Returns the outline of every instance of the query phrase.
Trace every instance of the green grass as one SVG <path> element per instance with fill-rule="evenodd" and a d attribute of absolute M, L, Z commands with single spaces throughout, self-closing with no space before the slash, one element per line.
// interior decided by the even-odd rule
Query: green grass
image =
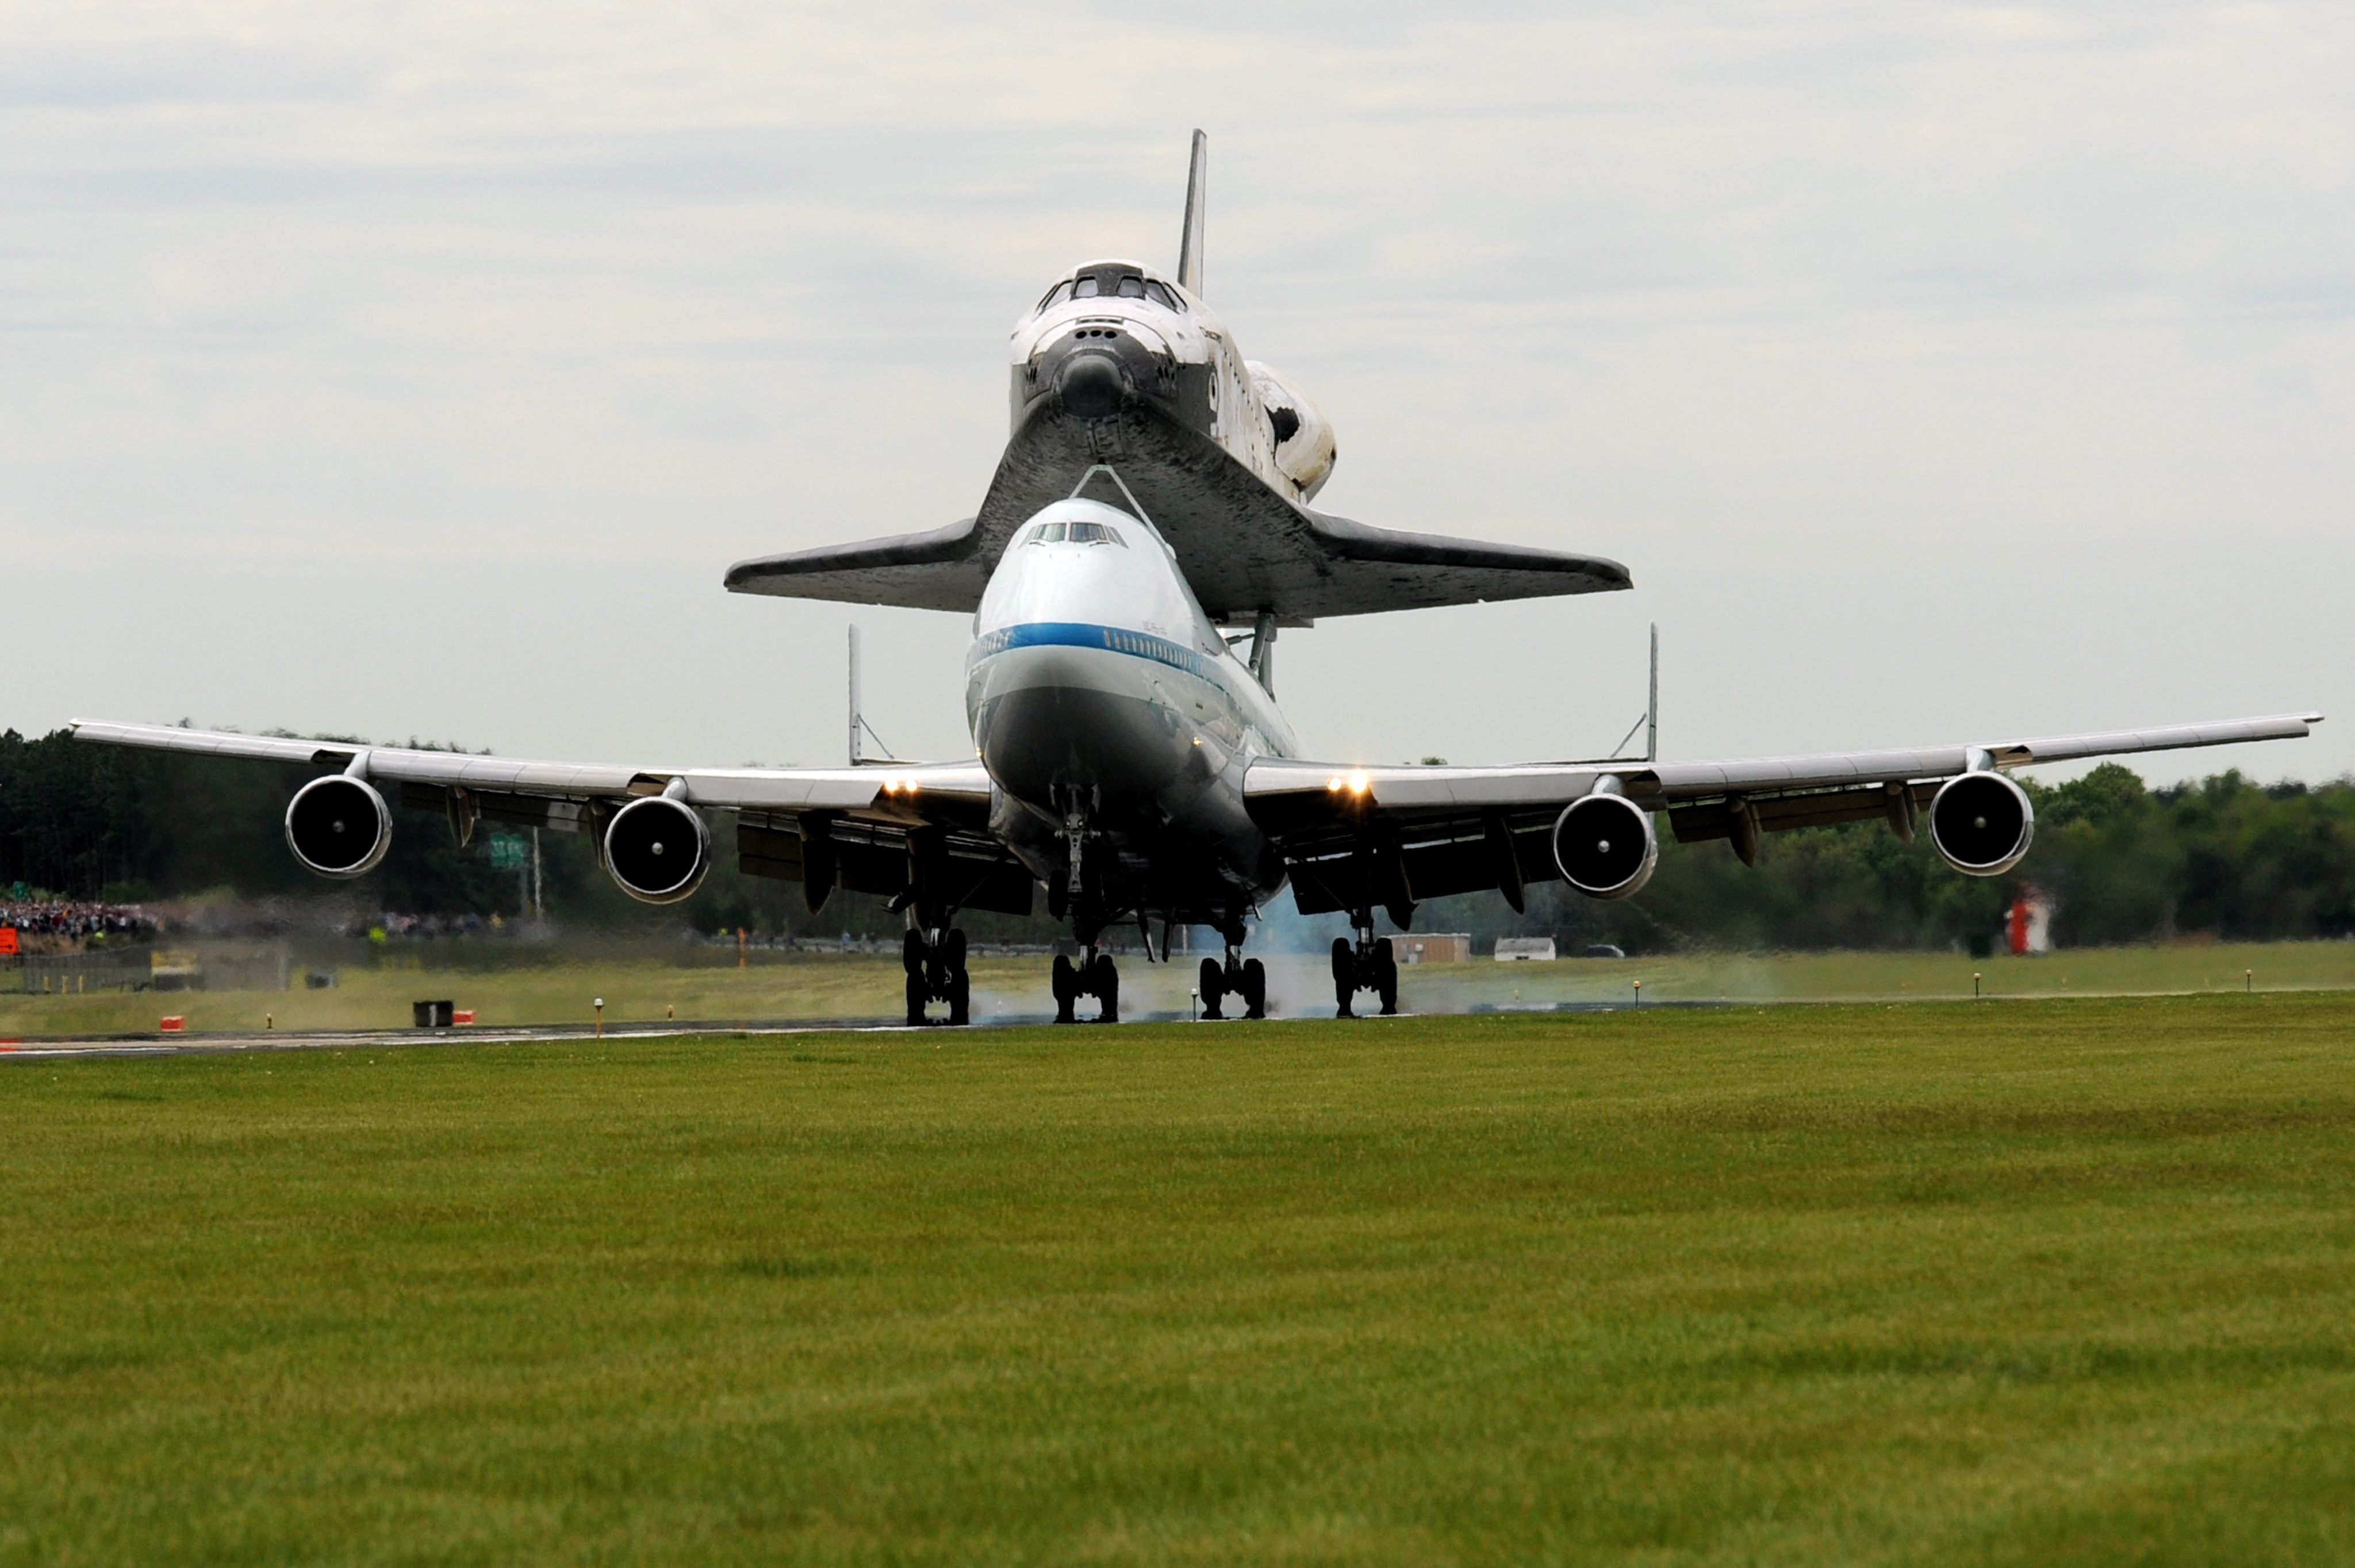
<path fill-rule="evenodd" d="M 893 1017 L 904 1007 L 899 958 L 804 955 L 735 967 L 694 967 L 621 952 L 503 968 L 424 968 L 395 951 L 378 966 L 344 964 L 333 990 L 114 992 L 67 997 L 0 994 L 0 1038 L 153 1032 L 163 1013 L 181 1014 L 191 1030 L 388 1029 L 407 1026 L 412 1000 L 445 997 L 475 1010 L 482 1025 L 591 1022 L 593 997 L 605 997 L 610 1023 L 677 1019 L 714 1021 Z M 1434 1012 L 1629 999 L 1639 978 L 1647 1000 L 1931 999 L 1970 996 L 1975 971 L 1987 997 L 2019 997 L 2355 987 L 2355 941 L 2250 944 L 2193 944 L 2077 951 L 2043 957 L 1976 960 L 1952 954 L 1682 955 L 1621 961 L 1572 959 L 1548 964 L 1410 965 L 1403 974 L 1403 1006 Z M 976 1015 L 1041 1015 L 1052 1010 L 1045 958 L 979 959 L 974 966 Z M 1195 964 L 1149 965 L 1133 955 L 1121 965 L 1125 1005 L 1133 1011 L 1188 1012 Z M 1313 955 L 1269 958 L 1280 1013 L 1328 1015 L 1333 1006 L 1326 959 Z"/>
<path fill-rule="evenodd" d="M 2355 997 L 2266 996 L 1276 1024 L 441 1047 L 8 1063 L 0 1079 L 0 1563 L 1203 1562 L 1790 1563 L 2345 1563 L 2355 1532 Z"/>

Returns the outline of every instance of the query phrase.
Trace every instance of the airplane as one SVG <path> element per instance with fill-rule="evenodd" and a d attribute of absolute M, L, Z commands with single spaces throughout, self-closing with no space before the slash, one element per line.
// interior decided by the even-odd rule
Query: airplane
<path fill-rule="evenodd" d="M 1337 1015 L 1370 991 L 1385 1015 L 1398 1009 L 1399 965 L 1374 912 L 1406 931 L 1423 900 L 1487 891 L 1522 911 L 1529 884 L 1559 878 L 1595 900 L 1632 897 L 1653 875 L 1661 816 L 1679 843 L 1722 839 L 1752 864 L 1765 833 L 1878 818 L 1908 843 L 1924 824 L 1935 853 L 1962 875 L 2000 876 L 2029 852 L 2034 810 L 2009 771 L 2031 763 L 2306 736 L 2320 713 L 1908 749 L 1703 762 L 1541 762 L 1499 766 L 1379 766 L 1314 758 L 1273 699 L 1277 633 L 1335 616 L 1632 588 L 1627 569 L 1602 557 L 1374 528 L 1314 508 L 1338 455 L 1332 426 L 1292 379 L 1241 353 L 1203 296 L 1207 140 L 1194 133 L 1176 272 L 1129 261 L 1092 261 L 1056 279 L 1011 334 L 1011 435 L 976 515 L 942 528 L 740 561 L 725 574 L 729 591 L 933 610 L 974 616 L 964 691 L 974 759 L 869 765 L 840 768 L 716 769 L 560 763 L 92 720 L 72 726 L 88 741 L 326 766 L 292 798 L 284 837 L 300 864 L 327 878 L 360 877 L 384 859 L 393 829 L 388 791 L 406 805 L 442 811 L 461 846 L 479 821 L 581 831 L 625 893 L 658 906 L 687 899 L 715 863 L 709 813 L 733 813 L 740 869 L 799 881 L 813 912 L 838 888 L 883 896 L 903 915 L 906 1021 L 970 1020 L 963 910 L 1030 914 L 1039 895 L 1080 950 L 1050 965 L 1058 1022 L 1075 1022 L 1080 1000 L 1116 1022 L 1120 979 L 1103 934 L 1134 919 L 1150 958 L 1153 923 L 1211 927 L 1225 949 L 1199 965 L 1205 1015 L 1265 1016 L 1265 968 L 1243 952 L 1250 921 L 1288 885 L 1302 913 L 1347 912 L 1354 933 L 1330 950 Z"/>

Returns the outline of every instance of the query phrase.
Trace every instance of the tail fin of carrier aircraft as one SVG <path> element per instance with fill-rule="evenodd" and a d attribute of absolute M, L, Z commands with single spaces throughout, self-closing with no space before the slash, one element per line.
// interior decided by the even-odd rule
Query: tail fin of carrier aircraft
<path fill-rule="evenodd" d="M 1203 250 L 1205 207 L 1207 197 L 1207 135 L 1199 127 L 1193 133 L 1178 273 L 1178 284 L 1198 299 L 1203 297 Z"/>

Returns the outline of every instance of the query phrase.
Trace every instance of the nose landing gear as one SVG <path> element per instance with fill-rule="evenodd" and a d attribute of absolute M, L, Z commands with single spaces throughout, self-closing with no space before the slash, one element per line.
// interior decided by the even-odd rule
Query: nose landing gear
<path fill-rule="evenodd" d="M 912 1027 L 928 1023 L 927 1005 L 933 1001 L 946 1001 L 949 1010 L 948 1023 L 956 1027 L 969 1023 L 969 978 L 965 963 L 966 939 L 961 929 L 926 931 L 911 927 L 903 937 L 903 965 L 906 971 L 907 1023 Z"/>
<path fill-rule="evenodd" d="M 1374 938 L 1369 920 L 1359 925 L 1357 942 L 1337 937 L 1332 944 L 1331 960 L 1339 1018 L 1353 1018 L 1352 1000 L 1359 990 L 1372 990 L 1379 996 L 1380 1015 L 1389 1016 L 1397 1013 L 1398 969 L 1390 938 Z"/>
<path fill-rule="evenodd" d="M 1094 997 L 1100 1006 L 1099 1022 L 1117 1023 L 1119 982 L 1116 965 L 1109 955 L 1098 953 L 1092 944 L 1077 962 L 1059 954 L 1052 962 L 1052 989 L 1057 1007 L 1057 1024 L 1076 1023 L 1075 1002 L 1082 995 Z"/>

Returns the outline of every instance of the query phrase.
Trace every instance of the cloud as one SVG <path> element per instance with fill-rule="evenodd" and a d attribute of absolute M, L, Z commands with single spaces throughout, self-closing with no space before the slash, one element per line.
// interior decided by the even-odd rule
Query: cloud
<path fill-rule="evenodd" d="M 1602 670 L 1655 614 L 1669 623 L 1679 748 L 1689 753 L 2139 721 L 2338 699 L 2354 666 L 2334 542 L 2349 536 L 2355 421 L 2355 14 L 2323 5 L 1951 5 L 1367 7 L 580 6 L 196 5 L 18 8 L 0 28 L 0 539 L 17 565 L 76 584 L 31 612 L 51 638 L 239 569 L 344 606 L 447 572 L 505 585 L 397 613 L 431 652 L 349 672 L 350 726 L 445 731 L 413 695 L 470 689 L 474 610 L 567 571 L 649 585 L 631 617 L 724 663 L 812 625 L 809 657 L 831 657 L 839 611 L 712 601 L 718 570 L 736 556 L 946 521 L 973 510 L 1004 439 L 1003 332 L 1054 271 L 1093 253 L 1169 258 L 1189 128 L 1213 131 L 1209 293 L 1248 349 L 1301 379 L 1337 422 L 1343 459 L 1327 503 L 1370 521 L 1591 548 L 1628 560 L 1643 591 L 1620 602 L 1453 613 L 1303 634 L 1285 665 L 1305 731 L 1367 755 L 1528 755 L 1626 705 Z M 549 623 L 501 665 L 533 697 L 471 709 L 469 732 L 512 749 L 781 755 L 780 727 L 831 734 L 830 681 L 749 709 L 724 679 L 691 701 L 617 706 L 564 675 L 613 645 L 607 627 Z M 157 712 L 275 723 L 283 670 L 163 658 L 130 626 L 104 685 Z M 903 684 L 926 748 L 959 749 L 955 625 L 914 617 L 869 658 L 879 701 Z M 88 708 L 89 670 L 43 670 L 19 725 Z M 1495 691 L 1492 671 L 1530 660 L 1565 673 L 1543 714 Z M 1400 703 L 1369 668 L 1406 649 L 1425 700 Z M 2277 765 L 2335 771 L 2355 752 L 2333 739 Z"/>

